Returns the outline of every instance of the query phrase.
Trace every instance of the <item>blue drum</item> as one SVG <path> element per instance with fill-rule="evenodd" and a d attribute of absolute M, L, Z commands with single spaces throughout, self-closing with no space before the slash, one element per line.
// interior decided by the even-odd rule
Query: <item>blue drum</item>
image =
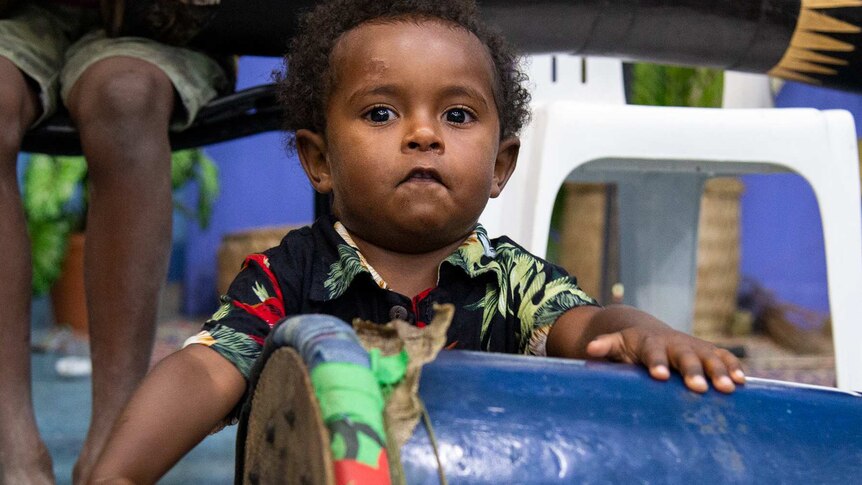
<path fill-rule="evenodd" d="M 430 416 L 444 470 L 451 484 L 552 483 L 853 483 L 862 480 L 862 399 L 859 394 L 754 378 L 730 396 L 712 390 L 702 396 L 686 389 L 678 375 L 665 384 L 649 377 L 645 369 L 627 365 L 466 352 L 444 352 L 423 370 L 420 392 Z M 409 484 L 439 484 L 436 462 L 427 431 L 420 425 L 401 453 Z"/>
<path fill-rule="evenodd" d="M 629 365 L 446 350 L 423 368 L 419 393 L 427 409 L 437 452 L 422 421 L 400 451 L 407 484 L 441 484 L 437 457 L 449 484 L 699 483 L 858 483 L 862 478 L 862 395 L 830 389 L 753 378 L 730 396 L 712 390 L 702 395 L 687 390 L 677 375 L 668 382 L 654 381 L 643 368 Z M 273 383 L 276 401 L 256 394 L 254 398 L 273 409 L 251 420 L 261 423 L 247 435 L 241 425 L 237 476 L 238 482 L 270 482 L 264 477 L 297 477 L 306 483 L 331 483 L 320 472 L 327 457 L 314 450 L 324 429 L 301 417 L 302 378 L 284 378 L 281 370 Z M 278 459 L 298 449 L 305 454 L 288 465 Z M 263 369 L 264 377 L 280 354 L 276 352 Z M 312 466 L 310 455 L 323 456 L 321 465 Z M 293 416 L 292 432 L 284 426 L 285 416 Z M 297 369 L 296 361 L 291 361 L 283 369 Z M 256 438 L 264 444 L 249 446 Z M 280 404 L 285 397 L 295 404 Z M 268 472 L 261 468 L 282 466 Z"/>

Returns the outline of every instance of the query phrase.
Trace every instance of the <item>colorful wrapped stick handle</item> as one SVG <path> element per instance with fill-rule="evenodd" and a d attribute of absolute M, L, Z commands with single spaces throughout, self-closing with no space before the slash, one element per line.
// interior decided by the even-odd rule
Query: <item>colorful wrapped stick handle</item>
<path fill-rule="evenodd" d="M 388 485 L 390 481 L 383 416 L 384 400 L 368 354 L 360 344 L 353 329 L 345 322 L 327 315 L 302 315 L 285 320 L 276 330 L 272 337 L 275 344 L 293 347 L 300 355 L 308 369 L 324 422 L 329 431 L 336 485 Z"/>

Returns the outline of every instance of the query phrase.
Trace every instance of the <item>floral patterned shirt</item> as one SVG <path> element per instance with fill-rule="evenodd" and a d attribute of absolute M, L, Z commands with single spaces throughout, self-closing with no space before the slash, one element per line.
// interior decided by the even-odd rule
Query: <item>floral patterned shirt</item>
<path fill-rule="evenodd" d="M 221 300 L 223 304 L 203 326 L 203 331 L 187 340 L 186 345 L 195 343 L 210 346 L 234 364 L 247 379 L 266 339 L 274 325 L 284 318 L 297 314 L 320 313 L 332 315 L 349 322 L 356 318 L 385 323 L 396 317 L 422 327 L 432 320 L 434 303 L 453 303 L 456 311 L 447 336 L 447 348 L 544 355 L 546 337 L 552 325 L 562 313 L 575 307 L 598 304 L 577 286 L 576 280 L 561 268 L 532 255 L 506 237 L 489 240 L 484 227 L 478 226 L 462 245 L 439 265 L 437 285 L 411 298 L 392 291 L 365 259 L 342 225 L 333 218 L 323 217 L 313 225 L 289 232 L 277 247 L 247 257 L 240 271 Z"/>

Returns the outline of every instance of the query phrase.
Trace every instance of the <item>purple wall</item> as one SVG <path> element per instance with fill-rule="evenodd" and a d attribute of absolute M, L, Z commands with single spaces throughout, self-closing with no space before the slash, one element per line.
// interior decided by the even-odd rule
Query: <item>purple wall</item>
<path fill-rule="evenodd" d="M 746 187 L 742 200 L 742 247 L 741 272 L 744 277 L 749 277 L 774 293 L 780 300 L 823 313 L 829 312 L 824 246 L 818 204 L 811 188 L 804 178 L 794 174 L 752 175 L 743 177 Z M 862 96 L 849 93 L 791 82 L 787 82 L 776 97 L 776 107 L 812 107 L 822 109 L 846 109 L 855 115 L 858 136 L 862 122 Z"/>
<path fill-rule="evenodd" d="M 220 169 L 221 196 L 215 205 L 211 224 L 206 231 L 192 223 L 177 229 L 185 232 L 184 271 L 184 295 L 183 312 L 192 315 L 209 314 L 217 308 L 216 279 L 216 255 L 223 234 L 255 227 L 273 225 L 309 223 L 313 218 L 313 192 L 295 156 L 285 153 L 283 132 L 258 135 L 207 147 L 205 151 L 216 163 Z M 239 63 L 238 89 L 271 82 L 271 72 L 281 66 L 280 58 L 268 58 L 242 57 Z"/>

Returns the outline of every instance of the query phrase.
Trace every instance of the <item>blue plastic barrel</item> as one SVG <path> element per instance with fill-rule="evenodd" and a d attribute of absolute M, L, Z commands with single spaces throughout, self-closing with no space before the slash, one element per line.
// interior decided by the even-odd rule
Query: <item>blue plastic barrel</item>
<path fill-rule="evenodd" d="M 649 483 L 862 483 L 862 398 L 859 394 L 754 378 L 730 396 L 712 390 L 702 395 L 687 390 L 678 376 L 665 383 L 651 379 L 644 369 L 633 366 L 448 350 L 424 368 L 419 391 L 429 413 L 447 480 L 458 484 Z M 438 465 L 426 430 L 421 423 L 401 451 L 408 484 L 439 484 Z"/>

